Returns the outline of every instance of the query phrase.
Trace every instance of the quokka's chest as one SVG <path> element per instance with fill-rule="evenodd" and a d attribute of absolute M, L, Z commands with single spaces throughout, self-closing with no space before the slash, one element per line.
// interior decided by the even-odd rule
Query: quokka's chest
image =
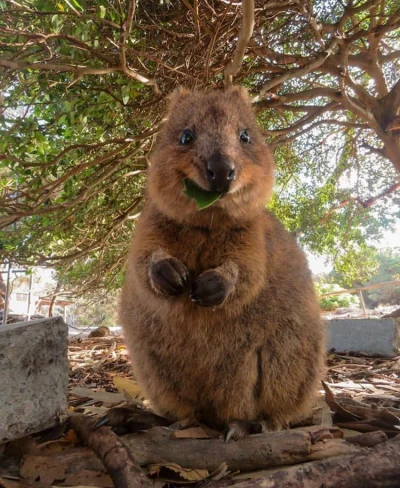
<path fill-rule="evenodd" d="M 232 259 L 232 255 L 236 253 L 246 239 L 246 230 L 241 228 L 233 229 L 214 229 L 178 226 L 172 226 L 166 229 L 163 229 L 160 238 L 165 251 L 185 264 L 190 270 L 200 272 L 219 266 L 228 259 Z"/>

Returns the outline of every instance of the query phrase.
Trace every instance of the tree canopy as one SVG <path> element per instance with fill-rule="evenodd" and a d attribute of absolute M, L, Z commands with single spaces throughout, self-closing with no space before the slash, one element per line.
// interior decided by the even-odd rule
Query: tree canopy
<path fill-rule="evenodd" d="M 199 89 L 222 87 L 226 81 L 224 73 L 231 64 L 243 20 L 241 3 L 228 0 L 91 1 L 77 0 L 0 0 L 0 230 L 0 261 L 8 258 L 20 264 L 37 264 L 57 267 L 61 280 L 83 290 L 119 287 L 131 233 L 143 204 L 148 156 L 163 119 L 168 94 L 178 85 Z M 270 207 L 312 252 L 333 255 L 337 269 L 350 275 L 367 274 L 374 266 L 366 243 L 394 224 L 400 215 L 399 181 L 400 163 L 400 9 L 397 0 L 291 0 L 269 1 L 255 1 L 253 34 L 246 46 L 243 64 L 232 80 L 249 88 L 261 128 L 274 151 L 277 168 L 276 190 Z"/>

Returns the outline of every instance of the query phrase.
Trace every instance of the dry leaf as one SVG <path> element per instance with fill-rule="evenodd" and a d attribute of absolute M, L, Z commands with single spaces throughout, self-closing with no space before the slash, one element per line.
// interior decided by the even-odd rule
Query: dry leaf
<path fill-rule="evenodd" d="M 354 390 L 360 390 L 364 391 L 365 389 L 365 385 L 358 384 L 352 381 L 346 381 L 348 382 L 330 383 L 325 383 L 329 386 L 335 388 L 345 389 Z M 373 389 L 372 385 L 367 385 L 370 387 Z"/>
<path fill-rule="evenodd" d="M 31 454 L 33 455 L 38 453 L 38 449 L 36 441 L 30 436 L 26 436 L 21 438 L 11 441 L 4 447 L 6 447 L 5 451 L 7 456 L 15 456 L 20 457 L 27 454 Z"/>
<path fill-rule="evenodd" d="M 113 488 L 114 486 L 110 477 L 106 474 L 93 471 L 83 470 L 73 472 L 69 472 L 68 462 L 63 463 L 61 456 L 48 457 L 42 456 L 32 456 L 28 455 L 23 458 L 20 470 L 20 475 L 25 479 L 31 481 L 40 480 L 41 487 L 50 485 L 56 480 L 58 485 L 73 486 L 85 485 L 96 486 L 103 488 Z"/>
<path fill-rule="evenodd" d="M 325 382 L 322 382 L 325 393 L 325 400 L 328 405 L 335 413 L 340 414 L 341 417 L 346 420 L 358 420 L 360 417 L 350 412 L 340 405 L 335 399 L 334 395 Z"/>
<path fill-rule="evenodd" d="M 141 404 L 143 403 L 140 399 L 143 395 L 141 389 L 137 383 L 127 378 L 119 376 L 115 376 L 113 379 L 114 384 L 120 393 L 124 395 L 125 400 L 130 401 Z"/>
<path fill-rule="evenodd" d="M 86 486 L 102 488 L 114 488 L 114 484 L 108 474 L 89 471 L 84 470 L 74 473 L 68 474 L 64 482 L 64 486 L 69 486 L 74 488 L 77 486 Z"/>
<path fill-rule="evenodd" d="M 64 434 L 63 439 L 65 441 L 74 444 L 81 442 L 76 433 L 73 429 L 70 429 Z"/>
<path fill-rule="evenodd" d="M 97 392 L 92 389 L 83 387 L 72 387 L 71 392 L 77 396 L 90 398 L 98 402 L 114 404 L 120 403 L 121 401 L 125 401 L 125 397 L 123 394 L 119 393 L 106 392 L 105 390 L 99 389 Z"/>
<path fill-rule="evenodd" d="M 107 414 L 107 413 L 110 409 L 108 407 L 100 406 L 102 407 L 90 406 L 82 405 L 78 407 L 75 410 L 76 413 L 81 413 L 85 415 L 95 415 L 101 417 Z"/>
<path fill-rule="evenodd" d="M 216 480 L 214 481 L 220 480 L 229 475 L 231 473 L 228 469 L 228 464 L 224 461 L 217 469 L 211 473 L 210 474 L 208 478 L 211 480 Z"/>
<path fill-rule="evenodd" d="M 388 410 L 384 409 L 379 412 L 379 418 L 392 425 L 396 427 L 396 428 L 400 428 L 400 418 L 395 415 L 391 412 Z"/>
<path fill-rule="evenodd" d="M 25 480 L 18 479 L 12 478 L 14 479 L 4 477 L 0 477 L 0 488 L 43 488 L 43 485 L 39 483 L 33 482 L 29 482 L 28 484 Z"/>
<path fill-rule="evenodd" d="M 312 422 L 313 420 L 313 425 L 318 425 L 331 427 L 333 425 L 332 416 L 332 412 L 329 406 L 324 402 L 325 406 L 315 409 L 314 408 Z"/>
<path fill-rule="evenodd" d="M 400 429 L 395 428 L 400 426 L 392 426 L 379 419 L 371 419 L 357 422 L 350 422 L 342 423 L 338 422 L 337 425 L 341 428 L 349 429 L 364 433 L 370 432 L 381 431 L 385 433 L 389 438 L 394 437 L 400 433 Z"/>
<path fill-rule="evenodd" d="M 30 481 L 38 480 L 44 484 L 50 484 L 57 479 L 62 481 L 66 477 L 65 473 L 67 466 L 58 460 L 53 459 L 49 457 L 28 455 L 23 457 L 20 471 L 20 475 L 24 478 Z"/>
<path fill-rule="evenodd" d="M 49 456 L 58 454 L 64 452 L 73 448 L 73 442 L 68 442 L 63 439 L 60 440 L 43 442 L 38 446 L 40 451 L 36 454 L 43 456 Z M 77 440 L 74 442 L 78 442 L 78 438 Z M 71 436 L 74 434 L 70 434 Z"/>
<path fill-rule="evenodd" d="M 186 481 L 194 482 L 201 481 L 208 477 L 210 473 L 206 470 L 195 469 L 187 469 L 182 467 L 175 463 L 170 463 L 166 464 L 157 464 L 149 465 L 147 469 L 147 474 L 150 476 L 154 476 L 166 478 L 168 475 L 168 471 L 178 474 L 180 478 Z M 162 476 L 164 472 L 167 476 Z"/>
<path fill-rule="evenodd" d="M 360 432 L 355 430 L 345 428 L 341 428 L 341 430 L 343 433 L 343 437 L 347 439 L 351 437 L 358 436 L 360 435 Z"/>

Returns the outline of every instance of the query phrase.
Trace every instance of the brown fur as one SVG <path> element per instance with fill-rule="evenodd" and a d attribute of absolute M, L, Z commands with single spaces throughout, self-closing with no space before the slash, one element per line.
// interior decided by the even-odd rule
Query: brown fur
<path fill-rule="evenodd" d="M 133 239 L 122 296 L 120 314 L 135 373 L 157 413 L 175 419 L 191 418 L 203 420 L 214 426 L 223 427 L 234 419 L 264 419 L 272 429 L 308 415 L 322 369 L 323 357 L 323 329 L 305 256 L 292 237 L 264 206 L 273 186 L 273 164 L 271 155 L 260 134 L 246 92 L 238 87 L 222 91 L 214 91 L 204 94 L 178 89 L 171 98 L 167 121 L 162 130 L 152 158 L 148 178 L 148 196 Z M 236 163 L 237 177 L 228 193 L 206 210 L 198 211 L 194 202 L 183 193 L 183 178 L 188 177 L 206 189 L 208 184 L 204 176 L 204 163 L 217 149 Z M 179 144 L 180 135 L 187 127 L 195 131 L 196 140 L 186 147 Z M 238 134 L 244 127 L 251 136 L 251 144 L 240 143 Z M 225 299 L 219 307 L 209 303 L 217 300 L 215 290 L 224 292 Z M 164 278 L 167 274 L 178 296 L 172 296 Z M 197 303 L 190 300 L 189 293 L 197 297 Z M 209 306 L 199 306 L 202 299 Z"/>

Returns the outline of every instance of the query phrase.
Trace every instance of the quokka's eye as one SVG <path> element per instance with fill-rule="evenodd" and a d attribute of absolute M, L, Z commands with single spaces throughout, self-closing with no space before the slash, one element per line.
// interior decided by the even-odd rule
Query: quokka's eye
<path fill-rule="evenodd" d="M 194 135 L 191 130 L 187 130 L 184 130 L 180 138 L 180 144 L 184 145 L 192 143 L 194 140 Z"/>
<path fill-rule="evenodd" d="M 250 143 L 250 136 L 247 131 L 245 129 L 240 132 L 240 136 L 239 137 L 241 142 L 248 144 Z"/>

